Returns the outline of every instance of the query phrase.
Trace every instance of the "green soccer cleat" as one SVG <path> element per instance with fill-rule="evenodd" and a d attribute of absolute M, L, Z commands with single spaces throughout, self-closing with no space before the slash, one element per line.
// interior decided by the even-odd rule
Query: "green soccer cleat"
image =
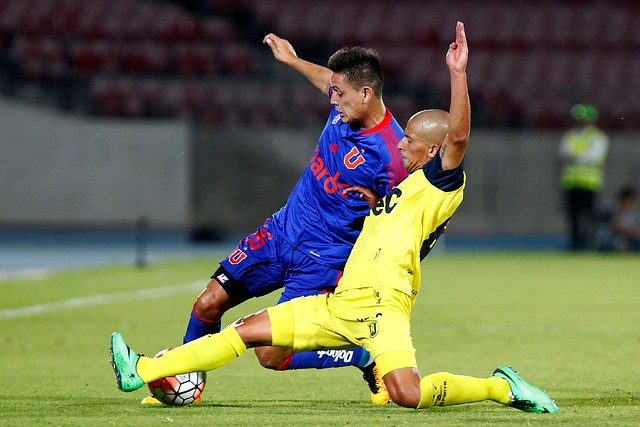
<path fill-rule="evenodd" d="M 141 356 L 131 350 L 124 340 L 121 334 L 116 331 L 111 335 L 110 350 L 112 365 L 116 378 L 116 383 L 119 390 L 126 392 L 130 392 L 140 388 L 145 384 L 136 371 L 136 365 Z"/>
<path fill-rule="evenodd" d="M 360 368 L 363 373 L 363 378 L 367 383 L 371 392 L 370 395 L 372 403 L 376 405 L 382 405 L 387 404 L 390 400 L 389 392 L 375 363 L 372 363 L 366 367 Z"/>
<path fill-rule="evenodd" d="M 541 413 L 558 413 L 559 409 L 553 400 L 541 389 L 527 382 L 513 369 L 507 366 L 501 366 L 495 370 L 492 376 L 505 379 L 509 383 L 511 400 L 508 405 L 526 412 Z"/>

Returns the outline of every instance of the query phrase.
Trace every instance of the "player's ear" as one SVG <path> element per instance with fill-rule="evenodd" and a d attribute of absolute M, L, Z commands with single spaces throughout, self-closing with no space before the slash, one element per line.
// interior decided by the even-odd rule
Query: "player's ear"
<path fill-rule="evenodd" d="M 431 159 L 435 157 L 438 153 L 441 147 L 439 144 L 433 144 L 429 147 L 428 154 L 429 159 Z"/>
<path fill-rule="evenodd" d="M 368 86 L 363 86 L 361 89 L 361 95 L 363 100 L 363 104 L 368 102 L 374 97 L 374 93 L 372 88 Z"/>

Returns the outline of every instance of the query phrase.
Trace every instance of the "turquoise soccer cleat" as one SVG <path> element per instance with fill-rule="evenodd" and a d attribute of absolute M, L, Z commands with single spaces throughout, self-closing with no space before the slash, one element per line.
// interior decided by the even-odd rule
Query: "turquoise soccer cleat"
<path fill-rule="evenodd" d="M 111 335 L 110 350 L 112 365 L 116 378 L 116 383 L 119 390 L 126 392 L 130 392 L 140 388 L 145 384 L 136 371 L 136 366 L 141 355 L 133 352 L 125 342 L 121 334 L 116 331 Z"/>
<path fill-rule="evenodd" d="M 527 382 L 513 369 L 507 366 L 501 366 L 495 370 L 492 376 L 503 378 L 509 383 L 510 389 L 511 402 L 507 405 L 526 412 L 541 413 L 558 413 L 559 409 L 553 400 L 541 389 Z"/>

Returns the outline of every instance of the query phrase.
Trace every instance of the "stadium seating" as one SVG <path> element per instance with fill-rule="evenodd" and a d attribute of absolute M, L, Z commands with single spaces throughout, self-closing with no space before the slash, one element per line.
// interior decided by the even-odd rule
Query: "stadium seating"
<path fill-rule="evenodd" d="M 303 80 L 290 81 L 290 74 L 281 74 L 260 44 L 260 36 L 271 30 L 286 37 L 310 59 L 324 62 L 328 53 L 343 45 L 363 44 L 380 50 L 387 77 L 386 99 L 401 120 L 423 106 L 446 108 L 449 82 L 443 55 L 453 35 L 453 22 L 465 21 L 473 54 L 469 66 L 469 83 L 474 102 L 474 123 L 479 126 L 559 128 L 569 125 L 568 109 L 577 101 L 591 102 L 600 109 L 604 127 L 615 129 L 639 129 L 640 105 L 630 88 L 640 86 L 640 6 L 634 0 L 589 1 L 515 0 L 463 1 L 375 0 L 327 0 L 312 2 L 301 0 L 275 0 L 199 1 L 198 14 L 188 8 L 193 2 L 133 0 L 0 0 L 0 74 L 6 94 L 35 93 L 65 97 L 67 108 L 120 117 L 176 117 L 230 124 L 239 121 L 262 125 L 302 125 L 325 120 L 326 106 L 319 104 L 314 93 L 299 87 Z M 311 107 L 297 109 L 295 118 L 276 107 L 289 104 L 294 90 L 297 106 L 309 101 Z"/>

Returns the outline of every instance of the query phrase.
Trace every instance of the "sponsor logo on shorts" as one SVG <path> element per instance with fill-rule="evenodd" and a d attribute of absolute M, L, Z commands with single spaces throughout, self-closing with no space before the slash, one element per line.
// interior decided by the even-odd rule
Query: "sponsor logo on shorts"
<path fill-rule="evenodd" d="M 229 281 L 228 277 L 224 274 L 220 274 L 217 276 L 216 277 L 221 284 L 223 284 L 228 281 Z"/>
<path fill-rule="evenodd" d="M 369 324 L 369 329 L 370 337 L 373 338 L 378 335 L 378 326 L 377 321 L 374 321 Z"/>
<path fill-rule="evenodd" d="M 370 319 L 369 315 L 368 317 L 360 318 L 355 319 L 359 322 L 365 322 Z M 382 313 L 377 313 L 375 316 L 376 318 L 382 316 Z"/>

